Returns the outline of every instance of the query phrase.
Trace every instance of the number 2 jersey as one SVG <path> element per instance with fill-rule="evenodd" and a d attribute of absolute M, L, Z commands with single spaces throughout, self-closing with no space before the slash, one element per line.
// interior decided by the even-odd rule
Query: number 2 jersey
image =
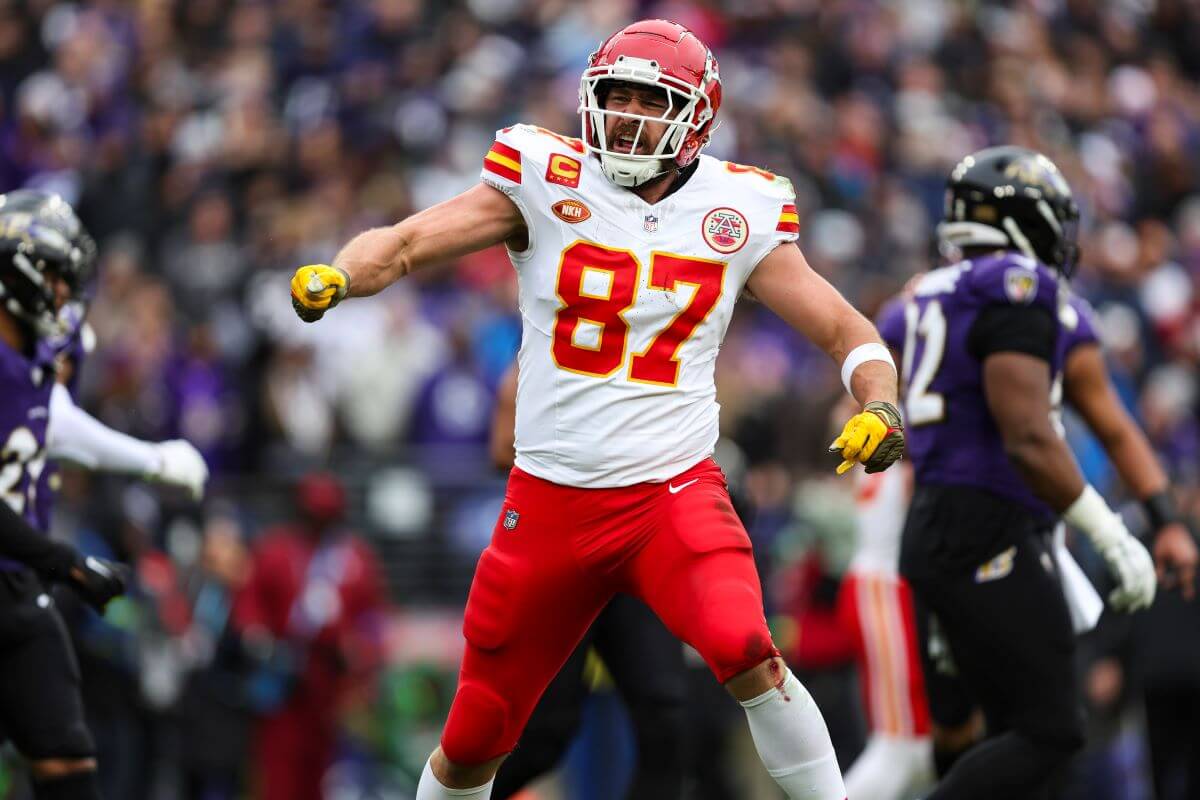
<path fill-rule="evenodd" d="M 1053 382 L 1057 383 L 1062 363 L 1059 283 L 1054 273 L 1038 262 L 1016 253 L 1000 253 L 933 270 L 918 280 L 910 298 L 886 308 L 879 321 L 879 332 L 893 349 L 903 353 L 901 369 L 904 392 L 907 454 L 914 467 L 916 483 L 969 486 L 999 495 L 1028 509 L 1036 517 L 1047 522 L 1054 514 L 1035 496 L 1007 457 L 999 430 L 991 415 L 984 392 L 982 366 L 985 355 L 1003 350 L 1038 351 L 1048 360 Z M 1010 324 L 1016 317 L 1004 315 L 1004 310 L 1024 307 L 1046 311 L 1045 329 L 1024 329 Z M 1029 341 L 1046 337 L 1050 341 Z"/>
<path fill-rule="evenodd" d="M 529 232 L 526 250 L 508 253 L 517 271 L 523 324 L 516 417 L 516 466 L 553 483 L 578 487 L 614 487 L 667 480 L 712 454 L 717 438 L 719 409 L 714 384 L 714 364 L 737 299 L 757 263 L 781 243 L 796 241 L 799 228 L 791 182 L 770 173 L 701 155 L 684 173 L 685 182 L 656 204 L 648 204 L 631 191 L 611 183 L 580 141 L 521 124 L 500 131 L 482 166 L 481 180 L 505 193 L 520 209 Z"/>

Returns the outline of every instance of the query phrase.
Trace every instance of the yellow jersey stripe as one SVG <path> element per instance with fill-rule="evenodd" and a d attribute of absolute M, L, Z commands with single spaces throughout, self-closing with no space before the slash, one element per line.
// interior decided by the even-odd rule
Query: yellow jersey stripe
<path fill-rule="evenodd" d="M 485 158 L 519 173 L 521 172 L 521 163 L 513 160 L 494 151 L 489 151 Z"/>

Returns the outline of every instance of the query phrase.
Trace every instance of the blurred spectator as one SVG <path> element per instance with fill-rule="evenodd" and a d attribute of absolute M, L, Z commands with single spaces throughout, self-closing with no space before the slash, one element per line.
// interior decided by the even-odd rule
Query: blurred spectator
<path fill-rule="evenodd" d="M 258 718 L 253 737 L 254 782 L 261 800 L 321 800 L 323 778 L 334 758 L 339 715 L 349 697 L 368 688 L 382 662 L 385 595 L 375 556 L 363 541 L 338 526 L 346 510 L 345 489 L 332 475 L 313 473 L 297 482 L 294 498 L 297 521 L 266 531 L 254 545 L 249 576 L 235 600 L 234 619 L 248 653 L 259 661 Z"/>

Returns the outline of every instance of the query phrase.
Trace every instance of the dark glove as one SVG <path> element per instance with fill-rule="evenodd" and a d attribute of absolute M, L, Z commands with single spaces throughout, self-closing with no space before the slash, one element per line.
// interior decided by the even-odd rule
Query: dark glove
<path fill-rule="evenodd" d="M 131 573 L 130 569 L 125 565 L 92 556 L 78 555 L 62 581 L 69 586 L 97 611 L 102 612 L 109 601 L 125 592 Z"/>

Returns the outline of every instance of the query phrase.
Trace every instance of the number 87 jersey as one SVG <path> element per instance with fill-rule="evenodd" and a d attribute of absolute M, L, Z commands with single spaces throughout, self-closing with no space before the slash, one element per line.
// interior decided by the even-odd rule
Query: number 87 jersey
<path fill-rule="evenodd" d="M 612 487 L 668 480 L 711 454 L 717 439 L 719 407 L 715 399 L 714 364 L 738 296 L 757 263 L 780 243 L 795 241 L 799 229 L 791 183 L 766 171 L 699 156 L 680 187 L 654 205 L 610 181 L 579 141 L 520 124 L 499 132 L 483 163 L 481 179 L 506 194 L 520 209 L 529 232 L 526 250 L 508 253 L 517 271 L 523 324 L 516 420 L 516 464 L 521 470 L 558 484 L 581 487 Z"/>
<path fill-rule="evenodd" d="M 1062 350 L 1053 342 L 1030 341 L 1042 335 L 1021 323 L 1030 317 L 1017 315 L 1044 311 L 1054 338 L 1059 337 L 1059 287 L 1056 275 L 1043 265 L 1021 254 L 1003 252 L 932 270 L 915 281 L 911 294 L 886 305 L 879 318 L 877 328 L 892 349 L 902 353 L 901 375 L 906 427 L 906 447 L 917 484 L 964 485 L 983 489 L 1015 501 L 1042 517 L 1051 512 L 1034 496 L 1007 457 L 1000 434 L 991 415 L 983 386 L 983 359 L 995 352 L 1044 352 L 1053 378 L 1061 371 Z"/>

